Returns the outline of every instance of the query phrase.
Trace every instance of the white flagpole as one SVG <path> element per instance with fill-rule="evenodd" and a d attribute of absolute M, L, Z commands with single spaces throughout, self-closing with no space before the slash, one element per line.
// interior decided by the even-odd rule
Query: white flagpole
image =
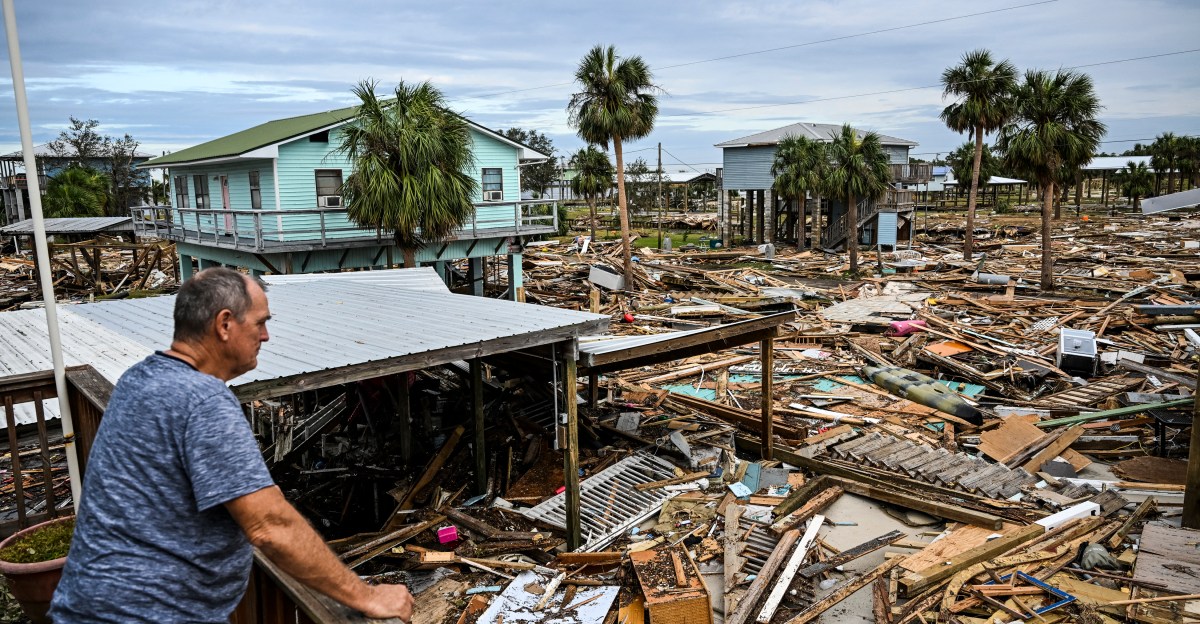
<path fill-rule="evenodd" d="M 52 357 L 61 423 L 63 431 L 73 504 L 78 508 L 81 492 L 77 453 L 74 441 L 74 428 L 70 410 L 50 266 L 50 262 L 43 218 L 39 177 L 34 154 L 22 66 L 19 50 L 13 0 L 3 0 L 3 12 L 21 139 L 34 231 L 39 278 L 43 298 Z M 15 423 L 9 422 L 7 426 L 14 427 Z"/>

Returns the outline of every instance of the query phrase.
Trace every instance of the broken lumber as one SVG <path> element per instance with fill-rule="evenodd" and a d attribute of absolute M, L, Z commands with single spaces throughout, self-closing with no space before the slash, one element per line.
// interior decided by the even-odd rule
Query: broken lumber
<path fill-rule="evenodd" d="M 804 534 L 785 567 L 779 576 L 772 591 L 765 602 L 756 620 L 757 624 L 768 624 L 775 613 L 784 595 L 790 587 L 797 571 L 810 550 L 825 519 L 823 515 L 816 515 L 811 518 Z"/>
<path fill-rule="evenodd" d="M 1043 465 L 1052 460 L 1063 452 L 1083 434 L 1085 430 L 1081 427 L 1073 427 L 1068 429 L 1035 455 L 1022 466 L 1027 472 L 1034 473 L 1041 471 Z"/>
<path fill-rule="evenodd" d="M 903 559 L 901 558 L 894 558 L 883 563 L 864 575 L 844 584 L 827 596 L 807 608 L 799 614 L 786 622 L 786 624 L 806 624 L 814 620 L 826 611 L 868 584 L 885 575 Z"/>
<path fill-rule="evenodd" d="M 843 494 L 845 490 L 841 487 L 836 485 L 821 492 L 806 503 L 803 507 L 773 523 L 770 528 L 776 534 L 781 534 L 788 530 L 796 528 L 805 521 L 827 508 Z"/>
<path fill-rule="evenodd" d="M 421 490 L 431 483 L 456 447 L 459 440 L 466 430 L 462 425 L 455 428 L 439 452 L 432 460 L 422 475 L 405 496 L 385 526 L 385 530 L 392 530 L 398 525 L 402 515 L 396 512 L 407 510 L 411 508 Z"/>
<path fill-rule="evenodd" d="M 707 472 L 694 472 L 678 477 L 657 481 L 635 484 L 634 488 L 640 491 L 662 487 L 670 485 L 674 485 L 686 483 L 707 477 L 711 473 Z"/>
<path fill-rule="evenodd" d="M 804 578 L 812 578 L 826 571 L 837 567 L 864 555 L 896 542 L 905 537 L 904 533 L 895 530 L 891 532 L 858 545 L 846 550 L 825 561 L 811 565 L 799 571 Z"/>
<path fill-rule="evenodd" d="M 910 596 L 944 580 L 971 566 L 998 556 L 1045 533 L 1045 527 L 1036 523 L 1021 528 L 967 550 L 953 557 L 943 565 L 921 572 L 907 572 L 899 580 Z"/>
<path fill-rule="evenodd" d="M 998 530 L 1003 526 L 1004 519 L 996 515 L 917 496 L 897 489 L 887 488 L 859 482 L 841 477 L 834 477 L 835 481 L 848 492 L 912 509 L 940 517 Z"/>
<path fill-rule="evenodd" d="M 772 584 L 775 574 L 800 536 L 799 532 L 794 529 L 784 534 L 743 597 L 732 614 L 727 617 L 726 624 L 745 624 L 750 614 L 768 586 Z M 726 539 L 732 537 L 727 535 Z"/>

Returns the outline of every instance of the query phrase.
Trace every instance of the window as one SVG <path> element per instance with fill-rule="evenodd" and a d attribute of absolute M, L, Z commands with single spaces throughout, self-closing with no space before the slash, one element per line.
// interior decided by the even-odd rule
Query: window
<path fill-rule="evenodd" d="M 207 176 L 202 174 L 193 175 L 193 182 L 195 187 L 196 205 L 197 209 L 205 209 L 210 208 L 208 182 Z"/>
<path fill-rule="evenodd" d="M 186 176 L 180 175 L 174 177 L 176 208 L 189 208 L 190 204 L 189 199 L 188 181 Z"/>
<path fill-rule="evenodd" d="M 329 143 L 329 131 L 324 131 L 313 134 L 308 137 L 310 142 Z"/>
<path fill-rule="evenodd" d="M 315 171 L 317 203 L 319 207 L 341 207 L 342 170 L 334 169 L 319 169 Z"/>
<path fill-rule="evenodd" d="M 251 205 L 251 209 L 256 210 L 260 210 L 262 206 L 260 182 L 260 175 L 259 171 L 249 171 L 249 182 Z"/>
<path fill-rule="evenodd" d="M 483 197 L 485 201 L 499 201 L 503 200 L 503 173 L 501 168 L 482 168 L 482 185 Z"/>

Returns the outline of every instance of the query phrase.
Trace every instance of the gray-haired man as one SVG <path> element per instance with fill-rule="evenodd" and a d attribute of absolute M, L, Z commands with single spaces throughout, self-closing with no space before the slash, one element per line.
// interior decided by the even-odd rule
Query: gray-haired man
<path fill-rule="evenodd" d="M 171 348 L 151 355 L 125 372 L 114 390 L 90 456 L 76 528 L 65 570 L 51 607 L 54 622 L 227 622 L 246 588 L 251 562 L 251 544 L 261 549 L 275 564 L 307 585 L 371 617 L 411 618 L 413 605 L 410 593 L 401 585 L 369 586 L 343 565 L 273 483 L 240 406 L 225 382 L 255 368 L 260 345 L 269 339 L 266 325 L 270 315 L 265 291 L 258 282 L 228 268 L 204 269 L 180 288 L 174 308 L 175 331 Z"/>

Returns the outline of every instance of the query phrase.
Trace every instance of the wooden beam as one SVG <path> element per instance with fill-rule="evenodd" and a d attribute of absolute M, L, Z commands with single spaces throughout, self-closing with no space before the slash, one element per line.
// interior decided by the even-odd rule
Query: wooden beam
<path fill-rule="evenodd" d="M 789 560 L 777 579 L 773 588 L 756 619 L 756 624 L 769 624 L 784 596 L 790 587 L 797 571 L 810 550 L 825 519 L 823 515 L 816 515 L 810 521 L 804 534 Z"/>
<path fill-rule="evenodd" d="M 893 531 L 848 549 L 829 559 L 809 566 L 803 569 L 799 573 L 806 578 L 811 578 L 821 573 L 841 565 L 900 540 L 906 535 L 899 531 Z"/>
<path fill-rule="evenodd" d="M 454 430 L 437 455 L 433 458 L 423 474 L 408 492 L 397 508 L 397 512 L 406 510 L 411 508 L 419 492 L 433 480 L 454 450 L 458 442 L 465 431 L 464 427 L 458 426 Z M 399 526 L 403 515 L 398 513 L 394 513 L 385 526 L 385 530 L 392 530 Z"/>
<path fill-rule="evenodd" d="M 771 460 L 773 456 L 773 433 L 772 429 L 773 421 L 772 409 L 773 405 L 773 390 L 772 386 L 773 374 L 773 337 L 760 341 L 761 381 L 761 434 L 760 438 L 761 446 L 761 457 L 765 460 Z"/>
<path fill-rule="evenodd" d="M 483 369 L 481 360 L 476 358 L 468 361 L 472 398 L 472 409 L 475 433 L 474 438 L 475 478 L 476 494 L 486 493 L 488 476 L 485 438 L 486 430 L 483 399 Z"/>
<path fill-rule="evenodd" d="M 567 532 L 567 551 L 577 550 L 582 544 L 580 511 L 581 507 L 579 477 L 578 439 L 577 386 L 577 341 L 573 339 L 560 345 L 559 351 L 560 365 L 562 372 L 563 401 L 567 417 L 564 446 L 565 509 Z"/>

